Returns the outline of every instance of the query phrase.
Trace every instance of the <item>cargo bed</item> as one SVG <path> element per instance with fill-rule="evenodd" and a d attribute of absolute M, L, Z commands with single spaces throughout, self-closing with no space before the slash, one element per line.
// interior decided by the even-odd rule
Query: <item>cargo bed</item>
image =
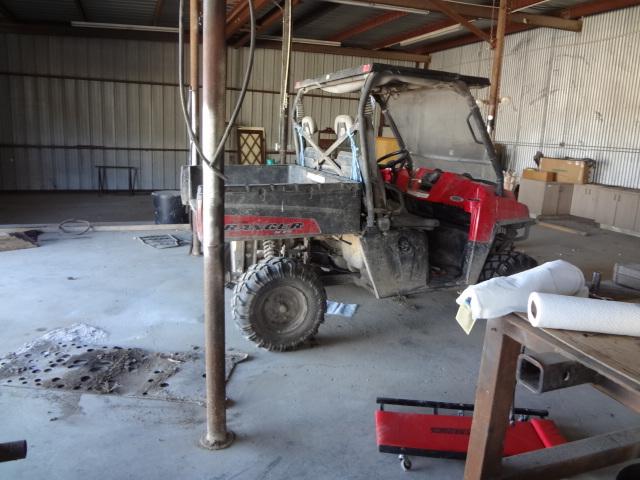
<path fill-rule="evenodd" d="M 359 232 L 361 228 L 361 184 L 346 178 L 297 165 L 230 165 L 225 167 L 225 174 L 228 180 L 225 184 L 225 240 L 248 240 L 264 238 L 285 238 L 333 235 Z"/>

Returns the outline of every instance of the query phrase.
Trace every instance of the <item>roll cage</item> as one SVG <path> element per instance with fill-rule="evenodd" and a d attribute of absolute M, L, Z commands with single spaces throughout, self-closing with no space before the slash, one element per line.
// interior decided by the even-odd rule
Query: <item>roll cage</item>
<path fill-rule="evenodd" d="M 319 164 L 329 163 L 341 167 L 330 157 L 334 151 L 349 138 L 351 144 L 352 158 L 351 178 L 362 181 L 364 189 L 364 199 L 367 227 L 375 227 L 376 213 L 384 212 L 386 205 L 386 194 L 377 164 L 373 131 L 372 106 L 374 101 L 379 106 L 401 149 L 406 151 L 406 146 L 387 107 L 386 97 L 408 91 L 426 88 L 448 88 L 464 98 L 469 110 L 466 121 L 474 141 L 483 145 L 496 176 L 496 195 L 503 195 L 503 173 L 493 144 L 487 132 L 478 106 L 469 89 L 475 87 L 485 87 L 489 85 L 488 79 L 439 71 L 372 63 L 355 68 L 343 70 L 317 78 L 297 82 L 295 86 L 297 92 L 294 102 L 294 114 L 292 118 L 297 158 L 299 163 L 304 164 L 304 146 L 308 143 L 320 157 Z M 305 125 L 302 99 L 305 94 L 318 89 L 332 94 L 359 93 L 357 116 L 353 123 L 348 122 L 336 133 L 337 139 L 324 151 L 312 138 L 313 132 Z M 409 155 L 407 169 L 412 170 L 411 160 Z M 359 141 L 358 146 L 354 138 L 357 133 Z M 476 132 L 472 125 L 472 121 L 478 128 Z"/>

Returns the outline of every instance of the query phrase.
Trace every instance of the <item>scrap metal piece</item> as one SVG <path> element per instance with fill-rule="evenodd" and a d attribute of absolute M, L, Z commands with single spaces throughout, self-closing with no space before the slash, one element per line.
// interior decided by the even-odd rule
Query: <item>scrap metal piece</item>
<path fill-rule="evenodd" d="M 136 237 L 145 244 L 154 248 L 159 249 L 172 248 L 181 246 L 190 243 L 171 234 L 162 234 L 158 235 L 153 235 Z"/>
<path fill-rule="evenodd" d="M 20 441 L 16 441 L 3 443 L 0 443 L 0 462 L 4 462 L 23 459 L 27 457 L 27 443 L 25 439 Z"/>

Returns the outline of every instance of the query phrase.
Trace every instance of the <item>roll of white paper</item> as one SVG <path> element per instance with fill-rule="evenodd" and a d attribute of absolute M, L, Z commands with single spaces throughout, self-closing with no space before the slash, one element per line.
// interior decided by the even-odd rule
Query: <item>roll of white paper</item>
<path fill-rule="evenodd" d="M 536 327 L 560 329 L 632 336 L 640 336 L 640 304 L 628 303 L 593 299 L 534 292 L 529 296 L 528 311 L 528 319 L 531 324 Z"/>
<path fill-rule="evenodd" d="M 473 319 L 488 318 L 494 318 L 514 312 L 525 312 L 527 308 L 529 295 L 533 292 L 541 292 L 565 295 L 586 295 L 585 280 L 581 270 L 570 263 L 562 260 L 556 260 L 508 277 L 497 277 L 478 284 L 467 287 L 456 300 L 459 305 L 467 304 L 471 310 Z"/>

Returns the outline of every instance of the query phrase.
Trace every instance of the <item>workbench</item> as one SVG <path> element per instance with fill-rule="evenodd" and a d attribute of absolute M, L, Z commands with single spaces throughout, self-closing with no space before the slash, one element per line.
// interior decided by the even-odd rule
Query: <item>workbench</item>
<path fill-rule="evenodd" d="M 531 327 L 524 314 L 512 314 L 487 321 L 469 446 L 464 475 L 465 480 L 507 479 L 512 480 L 542 479 L 547 480 L 560 479 L 623 462 L 640 456 L 640 426 L 567 443 L 562 445 L 502 459 L 503 440 L 515 391 L 517 361 L 523 347 L 532 352 L 556 352 L 593 370 L 598 374 L 593 386 L 636 412 L 640 412 L 640 338 Z"/>

